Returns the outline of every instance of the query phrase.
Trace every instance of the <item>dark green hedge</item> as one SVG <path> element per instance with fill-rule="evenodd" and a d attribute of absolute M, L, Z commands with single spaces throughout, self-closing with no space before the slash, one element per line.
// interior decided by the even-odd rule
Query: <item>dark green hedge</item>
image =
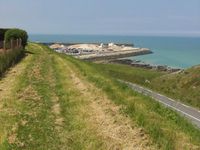
<path fill-rule="evenodd" d="M 7 42 L 11 40 L 11 39 L 15 39 L 13 40 L 21 38 L 22 42 L 22 46 L 25 47 L 27 45 L 28 35 L 26 31 L 19 29 L 10 29 L 6 31 L 5 36 L 5 41 Z"/>
<path fill-rule="evenodd" d="M 8 31 L 10 29 L 7 29 L 3 28 L 5 29 L 0 29 L 0 41 L 4 41 L 4 36 L 7 30 Z"/>
<path fill-rule="evenodd" d="M 13 50 L 8 50 L 2 53 L 0 53 L 0 79 L 2 75 L 10 66 L 11 66 L 18 62 L 24 55 L 24 50 L 22 49 L 17 49 Z"/>

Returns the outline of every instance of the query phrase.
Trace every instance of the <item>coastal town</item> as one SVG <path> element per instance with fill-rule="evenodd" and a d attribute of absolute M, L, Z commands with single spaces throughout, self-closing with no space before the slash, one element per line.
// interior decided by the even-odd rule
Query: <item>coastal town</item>
<path fill-rule="evenodd" d="M 146 48 L 140 48 L 136 47 L 135 48 L 133 44 L 117 44 L 113 43 L 103 44 L 105 43 L 97 44 L 84 44 L 56 43 L 51 43 L 50 42 L 49 47 L 59 53 L 63 53 L 65 54 L 74 56 L 76 58 L 91 61 L 95 61 L 107 63 L 114 63 L 125 64 L 131 66 L 142 68 L 157 70 L 167 72 L 174 72 L 181 71 L 181 69 L 179 68 L 173 68 L 169 66 L 165 65 L 158 65 L 150 64 L 137 60 L 128 59 L 127 57 L 135 56 L 140 55 L 151 54 L 152 52 L 150 49 Z"/>
<path fill-rule="evenodd" d="M 134 45 L 132 44 L 120 44 L 110 43 L 106 44 L 102 43 L 98 44 L 68 44 L 56 43 L 52 43 L 54 44 L 50 44 L 49 47 L 60 53 L 64 53 L 68 55 L 71 55 L 75 57 L 80 59 L 91 60 L 98 60 L 106 58 L 118 58 L 132 56 L 146 54 L 153 53 L 147 48 L 142 48 L 134 47 Z"/>

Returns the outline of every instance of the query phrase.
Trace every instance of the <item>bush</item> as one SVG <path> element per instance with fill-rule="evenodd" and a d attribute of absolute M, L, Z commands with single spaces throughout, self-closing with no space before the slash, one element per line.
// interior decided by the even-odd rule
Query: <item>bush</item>
<path fill-rule="evenodd" d="M 0 29 L 0 41 L 4 41 L 4 36 L 7 30 L 10 30 L 8 29 Z"/>
<path fill-rule="evenodd" d="M 21 38 L 22 42 L 22 45 L 25 49 L 26 44 L 27 46 L 28 35 L 26 31 L 19 29 L 8 29 L 10 30 L 6 31 L 5 36 L 5 41 L 8 42 L 12 39 L 16 40 L 17 39 Z"/>
<path fill-rule="evenodd" d="M 17 49 L 13 50 L 10 50 L 0 53 L 0 78 L 1 76 L 8 68 L 16 63 L 22 58 L 24 54 L 24 50 L 22 49 Z"/>

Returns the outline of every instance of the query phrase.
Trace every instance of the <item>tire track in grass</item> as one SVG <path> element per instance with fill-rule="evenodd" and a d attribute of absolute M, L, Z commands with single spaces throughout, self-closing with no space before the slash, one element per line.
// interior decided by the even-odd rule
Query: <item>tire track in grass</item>
<path fill-rule="evenodd" d="M 11 128 L 6 128 L 7 134 L 7 143 L 4 149 L 56 149 L 54 150 L 60 149 L 60 143 L 56 128 L 55 123 L 55 115 L 52 111 L 53 99 L 53 94 L 54 94 L 51 90 L 52 82 L 48 81 L 54 78 L 52 74 L 50 74 L 51 66 L 49 57 L 48 52 L 44 50 L 41 46 L 35 44 L 31 44 L 33 55 L 32 53 L 32 58 L 29 63 L 25 68 L 25 69 L 19 77 L 19 80 L 17 81 L 17 85 L 13 90 L 9 100 L 11 102 L 8 106 L 9 109 L 14 111 L 14 115 L 5 113 L 5 117 L 9 118 L 6 125 Z M 48 74 L 49 76 L 49 80 L 45 79 Z"/>
<path fill-rule="evenodd" d="M 47 80 L 46 82 L 44 77 L 43 72 L 48 73 L 42 68 L 49 68 L 47 64 L 48 57 L 45 57 L 46 53 L 41 51 L 41 49 L 39 46 L 35 46 L 34 55 L 34 59 L 31 64 L 27 69 L 24 75 L 22 76 L 20 85 L 24 85 L 20 87 L 18 99 L 20 98 L 21 104 L 19 110 L 22 114 L 18 117 L 20 121 L 21 119 L 26 120 L 26 124 L 22 125 L 18 123 L 17 138 L 24 145 L 20 145 L 16 143 L 11 145 L 13 149 L 21 149 L 19 148 L 28 149 L 48 149 L 50 146 L 55 149 L 55 143 L 52 139 L 55 135 L 54 129 L 52 123 L 53 117 L 50 111 L 51 104 L 50 100 L 50 96 L 48 93 L 49 86 Z M 27 80 L 23 80 L 23 78 L 26 79 Z"/>
<path fill-rule="evenodd" d="M 54 57 L 54 61 L 53 63 L 54 69 L 54 73 L 56 73 L 56 93 L 59 97 L 60 106 L 61 110 L 61 115 L 64 120 L 63 119 L 63 124 L 62 126 L 63 128 L 59 135 L 63 144 L 63 149 L 100 149 L 104 150 L 105 148 L 104 143 L 96 136 L 95 132 L 88 127 L 85 121 L 86 114 L 81 111 L 81 110 L 85 108 L 86 103 L 84 102 L 80 93 L 74 86 L 70 76 L 70 72 L 68 66 L 67 68 L 59 61 L 58 57 Z"/>
<path fill-rule="evenodd" d="M 130 120 L 119 113 L 119 107 L 118 107 L 112 103 L 102 91 L 98 89 L 93 85 L 88 82 L 84 79 L 79 77 L 76 72 L 72 68 L 74 67 L 68 63 L 60 58 L 59 60 L 58 60 L 60 64 L 63 64 L 63 68 L 67 68 L 70 72 L 71 81 L 73 82 L 73 86 L 75 87 L 82 98 L 87 104 L 81 110 L 83 114 L 87 114 L 85 119 L 88 125 L 93 130 L 95 130 L 97 135 L 103 140 L 105 144 L 107 149 L 146 149 L 154 149 L 154 147 L 147 136 L 142 129 L 138 129 L 136 126 L 132 126 Z"/>
<path fill-rule="evenodd" d="M 0 148 L 3 143 L 6 143 L 8 134 L 8 130 L 10 127 L 11 126 L 7 123 L 11 120 L 7 118 L 10 114 L 12 116 L 16 114 L 17 113 L 15 109 L 11 108 L 9 108 L 10 105 L 14 105 L 12 104 L 16 102 L 12 99 L 14 91 L 18 83 L 19 78 L 23 73 L 33 57 L 32 54 L 27 54 L 19 63 L 12 67 L 6 72 L 4 77 L 0 78 L 0 125 L 1 123 L 0 130 Z M 14 134 L 11 138 L 10 136 L 10 141 L 12 141 L 15 139 L 15 135 Z M 3 145 L 2 149 L 4 147 Z M 30 45 L 29 47 L 31 47 Z"/>

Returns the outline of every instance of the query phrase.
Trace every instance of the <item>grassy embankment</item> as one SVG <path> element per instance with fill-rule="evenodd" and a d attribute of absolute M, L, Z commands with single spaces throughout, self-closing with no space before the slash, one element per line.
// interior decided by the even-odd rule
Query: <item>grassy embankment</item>
<path fill-rule="evenodd" d="M 190 124 L 176 113 L 175 112 L 164 107 L 150 98 L 134 92 L 124 84 L 118 82 L 116 77 L 123 75 L 123 78 L 128 79 L 126 77 L 134 78 L 134 82 L 135 81 L 142 84 L 147 84 L 146 80 L 150 80 L 165 74 L 158 72 L 154 71 L 150 71 L 146 72 L 146 70 L 137 68 L 130 70 L 130 68 L 123 65 L 117 66 L 108 64 L 108 65 L 112 71 L 108 73 L 107 71 L 109 71 L 104 64 L 84 63 L 77 60 L 71 59 L 77 67 L 87 79 L 95 84 L 95 85 L 103 90 L 115 104 L 125 106 L 122 108 L 122 112 L 129 116 L 134 121 L 140 126 L 144 128 L 146 132 L 150 135 L 154 142 L 158 144 L 159 148 L 168 149 L 184 149 L 184 146 L 179 144 L 185 144 L 188 142 L 184 141 L 180 142 L 180 137 L 189 134 L 191 139 L 193 138 L 197 141 L 200 141 L 199 134 L 199 130 L 194 129 Z M 126 70 L 127 76 L 123 73 L 120 75 L 114 73 L 112 69 L 120 71 Z M 128 76 L 132 73 L 132 77 Z"/>
<path fill-rule="evenodd" d="M 0 51 L 0 76 L 11 66 L 16 63 L 23 57 L 24 51 L 23 49 L 14 49 L 16 50 L 12 50 Z"/>
<path fill-rule="evenodd" d="M 185 70 L 185 71 L 177 73 L 168 74 L 163 72 L 154 71 L 140 68 L 136 68 L 125 65 L 115 64 L 97 64 L 96 68 L 97 68 L 106 74 L 115 78 L 118 78 L 127 81 L 139 84 L 140 85 L 145 86 L 152 89 L 170 97 L 181 101 L 189 105 L 193 106 L 197 108 L 200 108 L 200 103 L 199 99 L 200 95 L 200 66 L 193 67 Z"/>
<path fill-rule="evenodd" d="M 79 92 L 76 93 L 71 82 L 68 70 L 60 70 L 57 65 L 53 63 L 55 55 L 47 49 L 35 44 L 29 44 L 27 49 L 34 54 L 29 54 L 19 65 L 14 68 L 13 74 L 8 74 L 4 81 L 2 81 L 0 87 L 2 91 L 0 101 L 1 105 L 0 120 L 0 149 L 68 149 L 84 149 L 96 147 L 100 147 L 102 144 L 99 139 L 93 136 L 93 131 L 87 128 L 84 121 L 79 113 L 80 107 L 84 104 L 79 96 Z M 11 89 L 6 89 L 8 86 L 12 86 Z M 15 76 L 14 80 L 11 79 Z"/>
<path fill-rule="evenodd" d="M 28 49 L 30 52 L 27 57 L 10 71 L 0 82 L 0 91 L 1 95 L 0 100 L 0 149 L 110 149 L 119 148 L 117 149 L 129 148 L 152 149 L 156 147 L 156 149 L 196 149 L 200 148 L 200 131 L 174 112 L 162 106 L 150 98 L 134 92 L 125 85 L 119 82 L 112 76 L 101 70 L 102 68 L 95 64 L 91 63 L 87 63 L 61 54 L 57 54 L 45 47 L 35 44 L 29 44 Z M 156 76 L 153 72 L 152 77 Z"/>
<path fill-rule="evenodd" d="M 169 96 L 182 101 L 186 103 L 199 109 L 200 109 L 200 66 L 196 66 L 185 70 L 185 71 L 175 74 L 171 74 L 159 77 L 160 78 L 155 78 L 150 85 L 152 88 L 156 90 L 161 92 L 161 93 L 169 95 Z"/>

